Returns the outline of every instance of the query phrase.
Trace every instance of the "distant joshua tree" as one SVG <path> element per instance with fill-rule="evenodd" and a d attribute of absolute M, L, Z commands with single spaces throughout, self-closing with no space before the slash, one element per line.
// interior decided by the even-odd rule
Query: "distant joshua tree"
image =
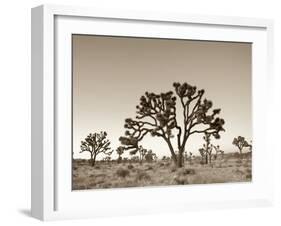
<path fill-rule="evenodd" d="M 87 152 L 91 153 L 90 154 L 90 162 L 91 166 L 94 166 L 95 164 L 97 155 L 102 154 L 109 155 L 107 156 L 111 155 L 112 151 L 110 151 L 110 143 L 108 139 L 106 139 L 107 135 L 107 133 L 102 131 L 99 133 L 91 133 L 86 137 L 84 141 L 81 141 L 81 145 L 80 146 L 81 150 L 80 153 Z"/>
<path fill-rule="evenodd" d="M 120 146 L 116 149 L 116 151 L 118 155 L 117 163 L 120 163 L 122 161 L 122 157 L 121 157 L 124 152 L 124 147 Z"/>
<path fill-rule="evenodd" d="M 103 159 L 104 162 L 109 163 L 111 161 L 111 157 L 109 156 L 105 157 Z"/>
<path fill-rule="evenodd" d="M 139 155 L 139 161 L 141 165 L 143 160 L 144 160 L 147 153 L 147 149 L 144 148 L 140 145 L 137 149 L 131 150 L 130 153 L 132 155 L 134 155 L 138 153 Z"/>
<path fill-rule="evenodd" d="M 204 148 L 201 148 L 198 150 L 201 156 L 201 159 L 200 164 L 204 164 L 206 160 L 205 161 L 206 157 L 206 153 Z"/>
<path fill-rule="evenodd" d="M 213 144 L 212 148 L 213 147 L 215 151 L 214 157 L 215 161 L 220 153 L 222 157 L 223 159 L 224 151 L 220 150 L 220 146 L 219 145 L 215 146 Z"/>
<path fill-rule="evenodd" d="M 139 156 L 132 156 L 130 159 L 131 162 L 140 162 Z"/>
<path fill-rule="evenodd" d="M 239 136 L 236 138 L 234 138 L 232 144 L 236 146 L 237 147 L 238 147 L 240 155 L 241 156 L 242 156 L 242 152 L 243 148 L 247 147 L 251 148 L 249 149 L 252 150 L 252 145 L 247 142 L 245 138 L 246 137 Z"/>
<path fill-rule="evenodd" d="M 194 157 L 192 152 L 187 153 L 187 151 L 185 151 L 184 154 L 184 160 L 186 161 L 190 161 L 188 162 L 192 163 L 192 158 Z"/>
<path fill-rule="evenodd" d="M 211 163 L 212 158 L 212 154 L 213 146 L 210 142 L 210 138 L 211 134 L 205 133 L 205 135 L 203 137 L 204 141 L 205 139 L 205 144 L 203 144 L 203 148 L 200 148 L 199 151 L 203 159 L 204 157 L 205 159 L 205 164 Z"/>
<path fill-rule="evenodd" d="M 137 115 L 135 119 L 130 118 L 126 119 L 124 127 L 126 128 L 125 135 L 119 138 L 120 142 L 124 146 L 126 150 L 137 150 L 139 147 L 139 142 L 148 134 L 162 138 L 166 143 L 171 153 L 172 159 L 177 167 L 183 167 L 183 155 L 187 141 L 192 135 L 201 133 L 211 135 L 217 139 L 220 138 L 219 132 L 224 131 L 223 124 L 224 126 L 225 121 L 217 116 L 220 112 L 220 109 L 214 109 L 211 111 L 213 105 L 211 101 L 203 98 L 205 91 L 202 89 L 197 91 L 197 88 L 186 83 L 173 83 L 175 94 L 171 91 L 158 94 L 146 92 L 140 99 L 140 104 L 136 106 L 137 110 Z M 183 122 L 179 123 L 178 120 L 176 107 L 181 107 Z M 171 140 L 174 136 L 176 134 L 177 143 L 176 147 L 173 146 Z M 176 155 L 176 151 L 178 151 L 178 155 Z M 179 100 L 177 103 L 177 97 Z"/>
<path fill-rule="evenodd" d="M 154 154 L 152 150 L 148 150 L 148 151 L 145 156 L 145 160 L 148 162 L 156 161 L 157 157 L 155 153 Z"/>

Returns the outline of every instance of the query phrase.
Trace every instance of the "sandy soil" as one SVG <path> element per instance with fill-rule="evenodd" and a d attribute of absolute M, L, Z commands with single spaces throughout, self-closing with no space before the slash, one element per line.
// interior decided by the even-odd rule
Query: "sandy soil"
<path fill-rule="evenodd" d="M 135 187 L 150 186 L 182 185 L 189 184 L 203 184 L 216 183 L 239 182 L 250 182 L 252 179 L 252 161 L 250 155 L 246 155 L 241 158 L 234 154 L 229 154 L 221 158 L 213 161 L 211 164 L 205 165 L 200 164 L 200 158 L 198 157 L 191 162 L 186 161 L 183 168 L 176 168 L 171 161 L 165 161 L 161 160 L 150 163 L 145 162 L 141 164 L 137 163 L 127 163 L 107 162 L 97 162 L 94 167 L 90 166 L 87 160 L 73 160 L 73 190 L 109 188 Z"/>

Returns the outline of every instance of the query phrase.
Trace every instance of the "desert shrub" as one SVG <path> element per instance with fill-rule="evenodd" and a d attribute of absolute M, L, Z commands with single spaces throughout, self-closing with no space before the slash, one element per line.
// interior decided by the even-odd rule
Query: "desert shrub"
<path fill-rule="evenodd" d="M 126 167 L 130 170 L 134 168 L 135 167 L 131 164 L 130 164 Z"/>
<path fill-rule="evenodd" d="M 219 164 L 215 167 L 219 168 L 223 168 L 223 167 L 222 163 L 217 163 Z"/>
<path fill-rule="evenodd" d="M 246 179 L 252 179 L 252 174 L 250 173 L 251 174 L 246 174 Z"/>
<path fill-rule="evenodd" d="M 179 175 L 195 175 L 195 170 L 191 168 L 187 169 L 182 169 L 179 171 Z"/>
<path fill-rule="evenodd" d="M 188 178 L 181 175 L 176 175 L 173 179 L 174 183 L 178 185 L 190 184 L 189 183 Z"/>
<path fill-rule="evenodd" d="M 237 161 L 236 159 L 236 164 L 241 164 L 242 162 L 239 158 Z"/>
<path fill-rule="evenodd" d="M 205 163 L 206 162 L 202 160 L 198 163 L 201 165 L 204 165 Z"/>
<path fill-rule="evenodd" d="M 112 188 L 112 183 L 110 182 L 106 182 L 102 184 L 101 183 L 99 187 L 102 188 Z"/>
<path fill-rule="evenodd" d="M 249 168 L 251 166 L 247 163 L 244 163 L 242 166 L 246 168 Z"/>
<path fill-rule="evenodd" d="M 153 170 L 153 167 L 152 166 L 148 166 L 145 170 Z"/>
<path fill-rule="evenodd" d="M 170 171 L 171 172 L 176 172 L 177 171 L 177 167 L 173 166 Z"/>
<path fill-rule="evenodd" d="M 236 153 L 233 153 L 233 157 L 238 158 L 240 158 L 240 154 L 238 152 L 234 152 Z"/>
<path fill-rule="evenodd" d="M 232 171 L 237 174 L 243 175 L 245 173 L 242 171 L 243 170 L 237 169 Z"/>
<path fill-rule="evenodd" d="M 165 167 L 167 167 L 171 165 L 171 162 L 166 162 L 165 165 Z"/>
<path fill-rule="evenodd" d="M 225 183 L 230 181 L 226 178 L 223 178 L 217 175 L 196 175 L 192 177 L 190 177 L 190 183 L 193 184 L 203 184 L 220 183 Z"/>
<path fill-rule="evenodd" d="M 151 179 L 150 175 L 143 171 L 139 171 L 136 175 L 136 180 L 151 180 Z"/>
<path fill-rule="evenodd" d="M 130 172 L 129 170 L 123 168 L 119 168 L 119 170 L 118 168 L 116 172 L 117 176 L 124 178 L 128 176 L 129 176 Z"/>

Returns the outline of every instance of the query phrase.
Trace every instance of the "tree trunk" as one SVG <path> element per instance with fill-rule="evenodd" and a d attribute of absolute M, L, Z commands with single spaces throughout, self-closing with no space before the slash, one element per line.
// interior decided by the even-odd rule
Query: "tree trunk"
<path fill-rule="evenodd" d="M 92 167 L 95 166 L 96 156 L 95 154 L 93 158 L 93 155 L 91 155 L 91 165 Z"/>
<path fill-rule="evenodd" d="M 177 157 L 177 167 L 179 168 L 183 167 L 183 157 L 182 159 L 183 155 L 183 152 L 179 151 L 179 153 Z"/>
<path fill-rule="evenodd" d="M 177 165 L 177 157 L 174 155 L 171 156 L 173 161 L 176 167 Z"/>
<path fill-rule="evenodd" d="M 172 145 L 170 141 L 169 140 L 164 138 L 167 143 L 170 150 L 172 159 L 175 165 L 176 167 L 177 165 L 177 157 L 175 153 Z"/>
<path fill-rule="evenodd" d="M 212 154 L 209 154 L 209 163 L 211 163 L 212 158 Z"/>
<path fill-rule="evenodd" d="M 205 164 L 208 164 L 208 154 L 206 152 L 205 159 Z"/>
<path fill-rule="evenodd" d="M 242 147 L 241 149 L 239 148 L 240 155 L 240 159 L 242 159 Z"/>

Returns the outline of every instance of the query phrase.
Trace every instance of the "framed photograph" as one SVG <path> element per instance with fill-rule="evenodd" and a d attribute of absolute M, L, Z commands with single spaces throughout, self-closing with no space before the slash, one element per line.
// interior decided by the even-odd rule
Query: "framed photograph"
<path fill-rule="evenodd" d="M 271 205 L 273 199 L 272 168 L 272 155 L 274 150 L 268 144 L 266 137 L 270 135 L 267 125 L 267 110 L 270 106 L 270 92 L 272 73 L 272 21 L 263 19 L 189 15 L 164 13 L 99 10 L 86 8 L 45 5 L 32 9 L 32 216 L 45 220 L 169 212 L 214 208 L 227 208 Z"/>

